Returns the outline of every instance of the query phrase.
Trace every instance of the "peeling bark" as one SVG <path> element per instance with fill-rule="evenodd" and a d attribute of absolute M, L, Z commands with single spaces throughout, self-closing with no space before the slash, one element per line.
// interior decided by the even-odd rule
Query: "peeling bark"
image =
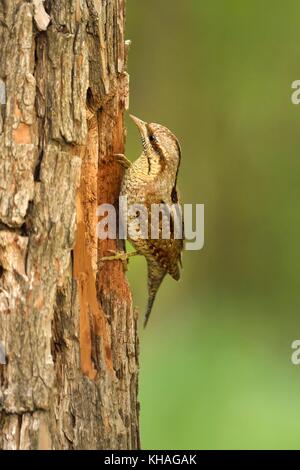
<path fill-rule="evenodd" d="M 124 39 L 125 0 L 64 0 L 40 1 L 0 0 L 0 325 L 0 342 L 5 346 L 6 364 L 0 366 L 0 449 L 139 449 L 137 385 L 138 381 L 138 346 L 136 318 L 132 306 L 132 300 L 121 262 L 99 263 L 100 258 L 110 249 L 117 249 L 115 241 L 99 241 L 96 237 L 96 207 L 103 202 L 116 204 L 123 172 L 113 155 L 124 152 L 124 111 L 128 106 L 127 46 Z"/>

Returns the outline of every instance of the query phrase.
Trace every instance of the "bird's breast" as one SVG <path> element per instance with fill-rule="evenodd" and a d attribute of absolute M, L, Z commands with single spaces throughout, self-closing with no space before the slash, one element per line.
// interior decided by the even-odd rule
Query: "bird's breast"
<path fill-rule="evenodd" d="M 127 196 L 128 202 L 137 202 L 141 199 L 144 200 L 143 195 L 145 194 L 145 190 L 148 184 L 150 179 L 148 174 L 149 168 L 148 161 L 146 157 L 142 156 L 131 165 L 129 169 L 125 173 L 121 188 L 121 196 Z"/>

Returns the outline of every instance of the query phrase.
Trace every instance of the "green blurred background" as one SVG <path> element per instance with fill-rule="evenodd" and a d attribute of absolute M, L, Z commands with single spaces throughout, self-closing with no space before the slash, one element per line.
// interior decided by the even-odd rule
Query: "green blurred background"
<path fill-rule="evenodd" d="M 300 170 L 299 142 L 300 108 L 291 104 L 291 83 L 300 78 L 300 5 L 298 0 L 290 0 L 286 4 L 278 0 L 185 0 L 127 0 L 127 36 L 133 43 L 130 53 L 131 99 L 130 111 L 145 120 L 163 123 L 180 138 L 183 151 L 180 186 L 185 203 L 205 203 L 205 248 L 200 252 L 184 252 L 184 268 L 181 283 L 166 279 L 159 292 L 147 330 L 141 333 L 141 369 L 140 386 L 142 447 L 146 449 L 259 449 L 300 448 L 300 368 L 291 364 L 291 343 L 300 337 L 299 290 L 300 278 L 299 246 L 300 232 L 299 208 L 300 190 L 299 178 Z M 143 317 L 146 301 L 146 267 L 143 258 L 130 261 L 129 277 L 135 300 Z M 127 155 L 132 161 L 140 154 L 141 146 L 135 126 L 128 120 Z"/>

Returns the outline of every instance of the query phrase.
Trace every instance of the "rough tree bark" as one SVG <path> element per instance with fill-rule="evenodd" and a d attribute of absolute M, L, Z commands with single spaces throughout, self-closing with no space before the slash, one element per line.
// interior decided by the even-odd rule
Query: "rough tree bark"
<path fill-rule="evenodd" d="M 138 346 L 135 315 L 129 290 L 120 261 L 99 264 L 99 259 L 110 249 L 117 249 L 114 241 L 98 241 L 96 235 L 96 207 L 101 203 L 116 203 L 123 171 L 115 161 L 114 154 L 124 152 L 124 133 L 123 114 L 128 104 L 128 76 L 126 72 L 127 44 L 124 39 L 125 0 L 0 0 L 0 317 L 0 341 L 5 348 L 6 364 L 0 366 L 0 449 L 134 449 L 139 447 L 137 386 L 138 378 Z"/>

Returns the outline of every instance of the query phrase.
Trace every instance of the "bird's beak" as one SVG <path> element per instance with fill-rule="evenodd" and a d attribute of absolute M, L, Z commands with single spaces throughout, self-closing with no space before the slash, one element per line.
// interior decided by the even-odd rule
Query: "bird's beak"
<path fill-rule="evenodd" d="M 147 128 L 147 123 L 132 115 L 130 115 L 131 118 L 138 128 L 142 137 L 142 138 L 147 139 L 148 135 Z"/>

